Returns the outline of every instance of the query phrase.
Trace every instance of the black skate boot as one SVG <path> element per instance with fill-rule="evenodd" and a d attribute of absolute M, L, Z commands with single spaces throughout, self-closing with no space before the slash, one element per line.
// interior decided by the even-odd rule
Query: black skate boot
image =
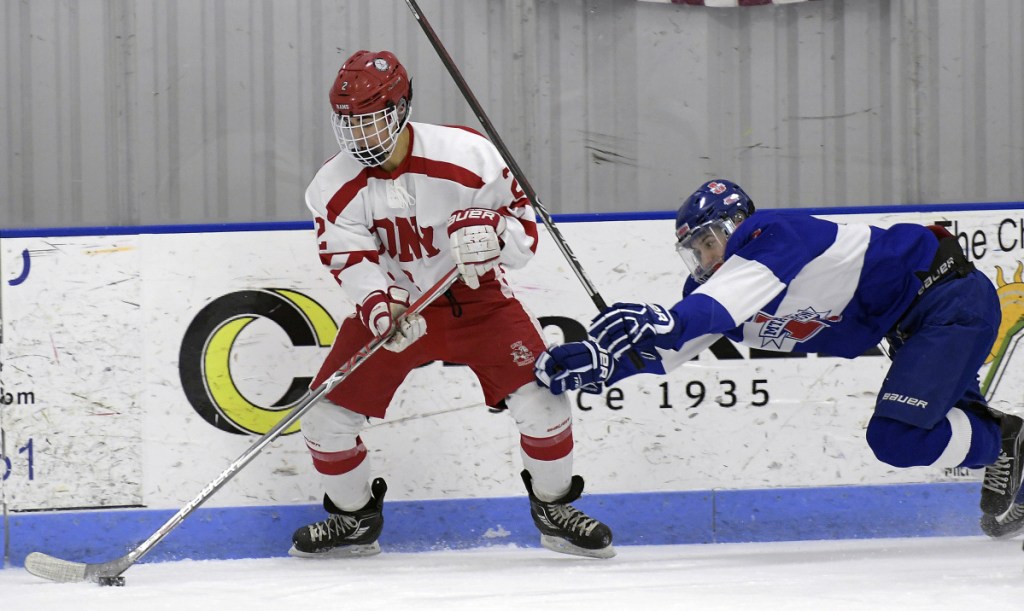
<path fill-rule="evenodd" d="M 579 498 L 585 485 L 581 476 L 572 476 L 570 489 L 562 498 L 549 502 L 540 501 L 534 494 L 532 487 L 532 477 L 526 469 L 521 474 L 529 496 L 533 521 L 542 534 L 541 539 L 542 546 L 556 552 L 596 558 L 612 558 L 615 554 L 615 549 L 611 546 L 612 534 L 609 528 L 599 521 L 588 516 L 569 504 Z"/>
<path fill-rule="evenodd" d="M 1024 505 L 1018 502 L 1014 502 L 1006 513 L 997 517 L 989 515 L 983 515 L 980 521 L 981 530 L 987 535 L 995 539 L 1009 539 L 1024 531 Z"/>
<path fill-rule="evenodd" d="M 298 529 L 293 535 L 293 545 L 289 551 L 290 555 L 300 557 L 331 557 L 366 556 L 380 553 L 380 547 L 377 541 L 383 526 L 382 504 L 388 486 L 382 478 L 376 478 L 371 485 L 371 499 L 363 508 L 353 512 L 339 510 L 325 493 L 324 500 L 324 508 L 330 514 L 326 519 Z"/>
<path fill-rule="evenodd" d="M 1001 450 L 996 462 L 985 468 L 981 494 L 980 507 L 983 513 L 990 516 L 1001 516 L 1009 510 L 1021 488 L 1022 468 L 1024 464 L 1024 420 L 1014 415 L 996 413 L 1000 421 L 1002 440 Z"/>

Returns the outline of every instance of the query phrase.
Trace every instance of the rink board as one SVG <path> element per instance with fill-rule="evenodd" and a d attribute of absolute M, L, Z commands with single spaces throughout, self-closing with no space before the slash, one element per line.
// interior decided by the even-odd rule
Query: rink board
<path fill-rule="evenodd" d="M 794 489 L 701 491 L 586 495 L 576 506 L 610 524 L 616 545 L 649 545 L 977 535 L 978 485 L 963 483 L 948 483 Z M 527 500 L 523 497 L 385 502 L 385 527 L 379 542 L 384 552 L 413 552 L 498 546 L 539 547 L 539 536 L 530 518 Z M 320 506 L 286 506 L 199 509 L 147 555 L 144 562 L 190 559 L 226 559 L 285 556 L 294 529 L 324 517 Z M 10 561 L 13 566 L 21 566 L 26 555 L 36 550 L 80 562 L 103 562 L 121 556 L 150 536 L 175 513 L 171 509 L 26 513 L 13 515 Z"/>
<path fill-rule="evenodd" d="M 159 524 L 234 460 L 293 403 L 326 352 L 337 325 L 353 308 L 317 261 L 312 230 L 304 222 L 263 225 L 0 231 L 0 421 L 4 442 L 0 472 L 12 543 L 41 520 L 61 522 L 72 513 L 83 527 L 116 506 L 111 518 Z M 797 536 L 785 523 L 786 503 L 809 490 L 835 490 L 840 514 L 854 488 L 908 490 L 955 485 L 977 492 L 980 473 L 966 470 L 892 469 L 875 461 L 862 434 L 889 361 L 877 351 L 855 360 L 810 356 L 781 357 L 724 342 L 666 377 L 637 376 L 600 396 L 572 395 L 577 469 L 587 480 L 587 499 L 670 499 L 671 515 L 678 500 L 747 493 L 757 496 L 754 539 Z M 435 362 L 411 373 L 382 421 L 373 421 L 363 434 L 375 471 L 389 480 L 388 507 L 435 507 L 447 498 L 494 504 L 522 502 L 517 432 L 507 414 L 489 412 L 468 369 Z M 666 214 L 640 217 L 558 217 L 559 227 L 604 299 L 674 303 L 682 284 L 682 266 L 672 247 L 672 220 Z M 1024 321 L 1024 205 L 832 210 L 821 217 L 886 225 L 898 222 L 945 223 L 959 238 L 969 258 L 996 283 L 1009 323 Z M 302 439 L 294 429 L 274 443 L 207 503 L 213 523 L 223 511 L 309 511 L 321 494 Z M 537 256 L 525 270 L 508 272 L 510 284 L 544 326 L 549 342 L 579 339 L 595 307 L 543 228 Z M 981 371 L 994 407 L 1019 413 L 1024 403 L 1022 324 L 1008 324 L 997 343 L 1005 349 Z M 704 506 L 686 501 L 684 509 L 697 525 L 707 525 Z"/>

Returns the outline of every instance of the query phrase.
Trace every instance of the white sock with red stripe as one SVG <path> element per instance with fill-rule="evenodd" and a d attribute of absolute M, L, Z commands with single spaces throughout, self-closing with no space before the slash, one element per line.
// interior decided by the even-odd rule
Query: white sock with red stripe
<path fill-rule="evenodd" d="M 556 500 L 564 496 L 569 490 L 572 475 L 573 457 L 571 453 L 561 458 L 554 460 L 540 460 L 533 458 L 524 449 L 521 453 L 524 465 L 532 477 L 534 494 L 542 501 L 549 502 Z"/>
<path fill-rule="evenodd" d="M 371 498 L 370 483 L 371 471 L 366 449 L 360 439 L 356 436 L 356 447 L 340 452 L 311 451 L 314 457 L 314 467 L 318 471 L 324 490 L 335 506 L 344 511 L 355 511 L 365 506 Z"/>

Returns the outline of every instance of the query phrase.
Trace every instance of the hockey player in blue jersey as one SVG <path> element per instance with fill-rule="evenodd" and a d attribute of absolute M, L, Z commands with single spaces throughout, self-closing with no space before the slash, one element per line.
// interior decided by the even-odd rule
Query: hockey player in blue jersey
<path fill-rule="evenodd" d="M 644 359 L 643 373 L 663 373 L 691 359 L 722 336 L 761 349 L 802 352 L 856 358 L 886 338 L 892 362 L 866 430 L 867 443 L 880 461 L 895 466 L 986 467 L 980 503 L 983 531 L 994 537 L 1009 537 L 1024 529 L 1024 493 L 1020 499 L 1024 445 L 1024 419 L 990 409 L 979 389 L 978 372 L 996 337 L 1001 312 L 994 285 L 966 259 L 956 239 L 942 228 L 899 223 L 887 229 L 861 224 L 838 224 L 793 211 L 755 210 L 752 200 L 736 183 L 719 179 L 705 183 L 683 202 L 676 219 L 676 248 L 690 272 L 683 290 L 683 299 L 670 307 L 639 303 L 617 303 L 592 320 L 588 340 L 552 347 L 535 362 L 537 380 L 556 394 L 575 389 L 600 392 L 601 387 L 640 372 L 626 355 L 633 349 Z"/>

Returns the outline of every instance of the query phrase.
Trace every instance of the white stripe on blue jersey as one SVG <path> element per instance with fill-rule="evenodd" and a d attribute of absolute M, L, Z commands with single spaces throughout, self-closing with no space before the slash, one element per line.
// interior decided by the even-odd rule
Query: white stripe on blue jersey
<path fill-rule="evenodd" d="M 808 262 L 790 284 L 774 313 L 774 317 L 785 320 L 799 320 L 805 318 L 827 319 L 845 310 L 854 296 L 858 282 L 831 282 L 831 278 L 859 278 L 870 237 L 870 231 L 867 225 L 839 225 L 834 243 L 821 255 Z M 796 340 L 792 335 L 762 324 L 748 323 L 743 325 L 744 343 L 770 350 L 789 352 L 799 348 Z M 754 316 L 754 311 L 747 318 Z"/>
<path fill-rule="evenodd" d="M 756 260 L 749 260 L 737 255 L 728 259 L 714 274 L 729 278 L 729 283 L 706 283 L 695 291 L 694 295 L 705 295 L 716 301 L 728 313 L 733 327 L 756 314 L 760 307 L 785 290 L 786 285 L 775 276 L 771 269 Z"/>

